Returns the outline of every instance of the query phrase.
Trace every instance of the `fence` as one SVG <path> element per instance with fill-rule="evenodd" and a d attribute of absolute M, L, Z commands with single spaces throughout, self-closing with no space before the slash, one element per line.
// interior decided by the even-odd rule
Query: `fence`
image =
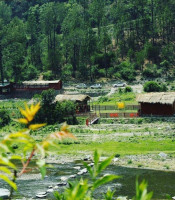
<path fill-rule="evenodd" d="M 97 115 L 101 118 L 134 118 L 139 117 L 139 114 L 136 112 L 128 112 L 130 113 L 126 112 L 122 112 L 118 113 L 101 113 Z M 86 117 L 90 119 L 94 117 L 94 116 L 98 116 L 94 113 L 82 113 L 80 114 L 76 114 L 77 117 Z"/>
<path fill-rule="evenodd" d="M 124 112 L 122 113 L 101 113 L 99 114 L 100 118 L 134 118 L 139 117 L 139 114 L 137 113 L 128 113 Z"/>
<path fill-rule="evenodd" d="M 118 110 L 118 106 L 116 105 L 91 105 L 91 110 L 95 111 L 98 110 L 96 111 L 105 110 Z M 124 109 L 125 110 L 139 110 L 140 109 L 140 105 L 126 105 Z"/>

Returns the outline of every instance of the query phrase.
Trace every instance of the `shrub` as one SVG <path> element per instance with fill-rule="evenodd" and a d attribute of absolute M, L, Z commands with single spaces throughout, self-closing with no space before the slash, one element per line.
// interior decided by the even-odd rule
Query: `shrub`
<path fill-rule="evenodd" d="M 125 93 L 130 92 L 132 92 L 133 91 L 131 87 L 130 86 L 126 86 L 124 90 Z"/>
<path fill-rule="evenodd" d="M 68 64 L 67 65 L 63 65 L 65 66 L 63 67 L 61 76 L 62 80 L 70 80 L 70 79 L 72 75 L 73 68 L 72 65 Z"/>
<path fill-rule="evenodd" d="M 47 106 L 52 104 L 54 100 L 55 96 L 55 90 L 51 89 L 47 89 L 49 90 L 44 90 L 41 94 L 42 104 L 43 106 Z"/>
<path fill-rule="evenodd" d="M 162 84 L 161 86 L 161 90 L 162 92 L 166 92 L 168 89 L 166 85 L 167 84 Z"/>
<path fill-rule="evenodd" d="M 43 79 L 46 80 L 54 80 L 54 76 L 52 72 L 50 70 L 43 73 Z"/>
<path fill-rule="evenodd" d="M 105 97 L 100 97 L 98 101 L 102 103 L 105 102 L 109 101 L 108 97 L 104 96 Z"/>
<path fill-rule="evenodd" d="M 160 84 L 156 82 L 152 81 L 149 81 L 145 83 L 144 86 L 144 91 L 147 92 L 164 92 L 168 90 L 167 86 L 164 84 Z"/>
<path fill-rule="evenodd" d="M 5 110 L 0 110 L 0 127 L 2 127 L 6 125 L 10 122 L 10 117 L 7 111 Z"/>
<path fill-rule="evenodd" d="M 118 90 L 119 94 L 122 94 L 123 92 L 122 88 L 119 88 Z"/>
<path fill-rule="evenodd" d="M 128 164 L 132 164 L 132 160 L 128 160 Z"/>
<path fill-rule="evenodd" d="M 153 81 L 149 81 L 145 83 L 144 86 L 144 91 L 147 92 L 160 92 L 161 90 L 161 86 L 157 83 Z"/>
<path fill-rule="evenodd" d="M 37 79 L 39 74 L 39 72 L 36 67 L 30 64 L 31 65 L 26 65 L 23 70 L 22 75 L 23 78 L 24 76 L 24 80 L 28 80 Z"/>
<path fill-rule="evenodd" d="M 150 78 L 156 78 L 161 76 L 161 74 L 162 70 L 160 68 L 159 71 L 157 65 L 153 64 L 155 65 L 148 64 L 150 65 L 147 65 L 146 69 L 143 71 L 143 77 Z"/>

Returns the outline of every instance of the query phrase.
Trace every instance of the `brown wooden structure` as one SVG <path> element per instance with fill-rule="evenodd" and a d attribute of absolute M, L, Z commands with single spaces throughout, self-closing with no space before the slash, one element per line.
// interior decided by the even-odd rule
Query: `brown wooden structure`
<path fill-rule="evenodd" d="M 5 83 L 0 83 L 0 95 L 7 95 L 13 92 L 13 84 L 8 82 L 3 82 Z"/>
<path fill-rule="evenodd" d="M 23 83 L 19 84 L 15 84 L 13 85 L 14 91 L 30 91 L 43 90 L 52 89 L 57 90 L 61 90 L 62 88 L 62 81 L 60 80 L 54 80 L 52 81 L 24 81 Z"/>
<path fill-rule="evenodd" d="M 90 110 L 90 105 L 88 104 L 88 100 L 89 102 L 91 98 L 89 97 L 91 96 L 85 95 L 57 95 L 55 99 L 55 101 L 72 101 L 76 103 L 77 104 L 76 109 L 76 113 L 79 114 L 77 113 L 89 112 Z"/>
<path fill-rule="evenodd" d="M 140 104 L 140 109 L 139 114 L 142 116 L 150 115 L 157 116 L 173 116 L 175 113 L 175 92 L 157 92 L 153 93 L 149 93 L 143 94 L 138 95 L 137 100 Z"/>

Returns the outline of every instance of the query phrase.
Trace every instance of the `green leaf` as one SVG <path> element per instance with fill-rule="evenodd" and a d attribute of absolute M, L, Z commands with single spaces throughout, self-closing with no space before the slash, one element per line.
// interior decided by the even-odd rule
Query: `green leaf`
<path fill-rule="evenodd" d="M 3 145 L 5 144 L 0 143 L 0 148 L 7 152 L 11 152 L 11 150 L 8 145 Z"/>
<path fill-rule="evenodd" d="M 1 165 L 0 170 L 1 171 L 8 174 L 12 176 L 12 174 L 10 170 L 6 167 L 2 167 Z"/>
<path fill-rule="evenodd" d="M 93 189 L 92 187 L 93 190 L 97 188 L 102 185 L 114 180 L 115 179 L 121 178 L 119 177 L 121 176 L 111 175 L 107 175 L 101 178 L 96 181 L 95 182 L 93 185 Z"/>
<path fill-rule="evenodd" d="M 43 159 L 45 156 L 45 151 L 43 147 L 41 145 L 37 144 L 36 145 L 37 148 L 40 152 Z"/>
<path fill-rule="evenodd" d="M 36 164 L 40 167 L 46 166 L 45 165 L 46 163 L 44 159 L 41 159 L 37 161 Z"/>
<path fill-rule="evenodd" d="M 43 166 L 39 168 L 40 170 L 41 176 L 42 174 L 42 178 L 43 180 L 46 174 L 46 168 L 47 167 Z"/>
<path fill-rule="evenodd" d="M 111 162 L 113 158 L 113 156 L 110 157 L 101 162 L 99 166 L 98 167 L 97 172 L 98 174 L 106 168 Z"/>
<path fill-rule="evenodd" d="M 64 200 L 65 199 L 63 195 L 64 194 L 60 194 L 58 193 L 60 192 L 56 191 L 53 193 L 55 198 L 58 200 Z"/>
<path fill-rule="evenodd" d="M 85 162 L 83 162 L 83 164 L 87 169 L 91 177 L 93 177 L 93 171 L 91 167 Z"/>
<path fill-rule="evenodd" d="M 0 157 L 0 165 L 5 165 L 10 167 L 14 169 L 17 169 L 15 165 L 11 162 L 10 162 L 8 158 L 2 157 Z"/>
<path fill-rule="evenodd" d="M 78 183 L 74 183 L 71 187 L 72 188 L 68 188 L 66 191 L 66 200 L 80 200 L 85 199 L 88 189 L 88 181 L 86 180 L 81 179 Z"/>
<path fill-rule="evenodd" d="M 134 199 L 132 200 L 151 200 L 153 193 L 153 192 L 148 193 L 147 190 L 147 183 L 144 179 L 141 183 L 142 184 L 139 184 L 138 179 L 137 177 L 136 184 L 136 196 L 132 198 Z"/>
<path fill-rule="evenodd" d="M 4 180 L 4 181 L 10 185 L 14 190 L 17 190 L 17 185 L 6 176 L 1 174 L 0 175 L 0 179 Z"/>
<path fill-rule="evenodd" d="M 42 174 L 42 178 L 43 180 L 46 174 L 46 165 L 45 160 L 38 160 L 36 163 L 38 166 L 40 170 L 41 176 Z"/>
<path fill-rule="evenodd" d="M 8 159 L 13 160 L 22 160 L 22 157 L 17 155 L 13 155 Z"/>
<path fill-rule="evenodd" d="M 95 168 L 97 168 L 100 157 L 100 155 L 97 150 L 95 150 L 94 155 L 94 164 Z"/>
<path fill-rule="evenodd" d="M 105 195 L 105 200 L 112 200 L 114 195 L 115 191 L 111 191 L 109 187 L 108 190 L 106 194 Z"/>

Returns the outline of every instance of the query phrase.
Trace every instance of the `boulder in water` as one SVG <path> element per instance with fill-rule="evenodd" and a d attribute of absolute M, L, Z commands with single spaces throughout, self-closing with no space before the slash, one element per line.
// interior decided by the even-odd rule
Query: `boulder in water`
<path fill-rule="evenodd" d="M 114 157 L 113 162 L 117 162 L 119 159 L 120 158 L 115 158 Z"/>
<path fill-rule="evenodd" d="M 87 155 L 83 160 L 85 161 L 89 161 L 91 159 L 91 155 Z"/>
<path fill-rule="evenodd" d="M 45 192 L 41 192 L 35 195 L 37 196 L 35 197 L 39 198 L 43 198 L 47 196 L 47 193 Z"/>
<path fill-rule="evenodd" d="M 89 163 L 88 166 L 93 167 L 94 165 L 94 163 Z"/>
<path fill-rule="evenodd" d="M 79 170 L 82 168 L 79 166 L 77 166 L 72 168 Z"/>
<path fill-rule="evenodd" d="M 76 178 L 76 174 L 72 175 L 70 175 L 69 178 Z"/>
<path fill-rule="evenodd" d="M 86 173 L 87 173 L 87 169 L 85 168 L 81 170 L 76 174 L 78 175 L 82 175 Z"/>
<path fill-rule="evenodd" d="M 0 198 L 4 199 L 8 199 L 10 195 L 10 191 L 8 189 L 0 188 Z"/>
<path fill-rule="evenodd" d="M 47 193 L 53 193 L 54 191 L 54 189 L 49 189 L 48 188 Z"/>
<path fill-rule="evenodd" d="M 67 181 L 68 179 L 68 177 L 61 177 L 61 179 L 60 177 L 61 181 Z"/>
<path fill-rule="evenodd" d="M 67 185 L 67 182 L 58 182 L 57 185 L 59 186 L 63 186 Z"/>

